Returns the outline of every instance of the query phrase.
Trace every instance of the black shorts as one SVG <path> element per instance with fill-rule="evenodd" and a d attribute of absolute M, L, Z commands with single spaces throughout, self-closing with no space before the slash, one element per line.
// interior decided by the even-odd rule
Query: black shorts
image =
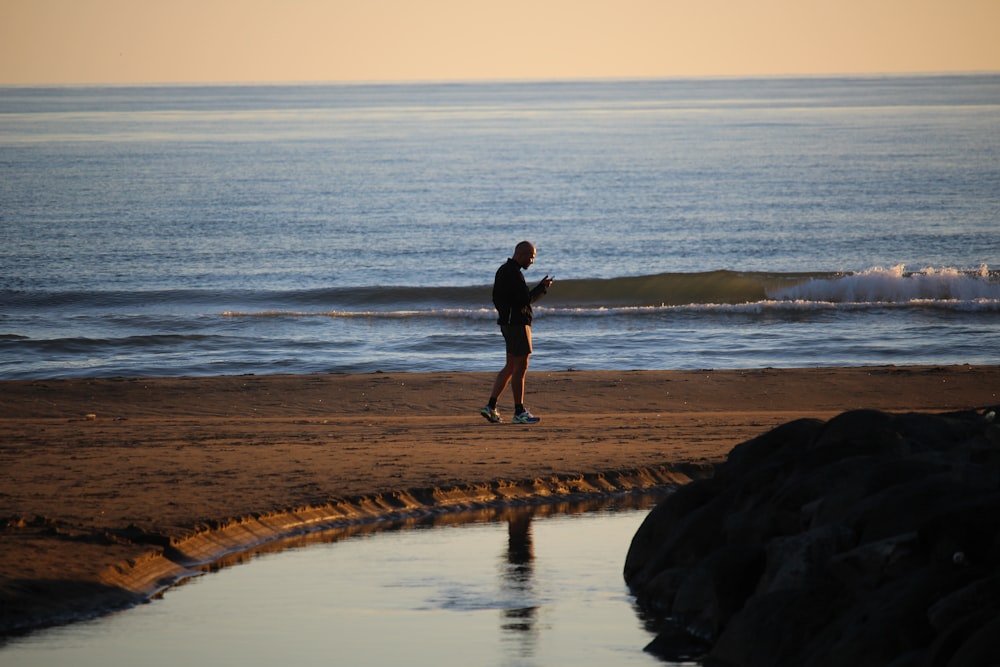
<path fill-rule="evenodd" d="M 532 351 L 531 332 L 531 327 L 527 325 L 502 325 L 500 326 L 506 345 L 506 354 L 514 356 L 525 356 L 530 355 Z"/>

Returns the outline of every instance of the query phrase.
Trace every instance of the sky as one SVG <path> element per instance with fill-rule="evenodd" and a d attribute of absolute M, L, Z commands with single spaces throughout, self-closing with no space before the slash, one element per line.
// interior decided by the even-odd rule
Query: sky
<path fill-rule="evenodd" d="M 0 85 L 67 84 L 415 81 L 857 74 L 1000 71 L 1000 0 L 83 0 L 0 0 Z"/>

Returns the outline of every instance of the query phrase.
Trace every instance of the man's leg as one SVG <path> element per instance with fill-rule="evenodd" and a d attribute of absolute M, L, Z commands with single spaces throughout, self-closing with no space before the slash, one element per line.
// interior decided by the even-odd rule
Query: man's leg
<path fill-rule="evenodd" d="M 496 423 L 502 420 L 496 409 L 498 399 L 510 383 L 515 405 L 515 415 L 520 414 L 524 409 L 525 378 L 531 349 L 531 334 L 529 325 L 516 330 L 506 327 L 501 327 L 508 351 L 506 355 L 505 365 L 498 373 L 495 379 L 488 404 L 481 410 L 481 414 L 489 421 Z M 511 354 L 511 348 L 518 352 L 524 350 L 524 354 Z"/>
<path fill-rule="evenodd" d="M 511 380 L 511 384 L 515 405 L 513 423 L 526 424 L 533 424 L 538 422 L 539 418 L 531 414 L 524 405 L 525 383 L 525 378 L 529 361 L 529 355 L 524 355 L 515 359 Z"/>
<path fill-rule="evenodd" d="M 512 366 L 511 371 L 510 382 L 516 411 L 523 409 L 525 389 L 525 379 L 527 370 L 529 363 L 529 355 L 522 355 L 524 356 L 509 357 L 508 364 Z"/>
<path fill-rule="evenodd" d="M 524 379 L 528 363 L 527 356 L 519 356 L 507 354 L 505 366 L 497 373 L 491 394 L 491 403 L 500 397 L 509 384 L 513 381 L 513 390 L 516 404 L 523 404 L 524 386 Z"/>

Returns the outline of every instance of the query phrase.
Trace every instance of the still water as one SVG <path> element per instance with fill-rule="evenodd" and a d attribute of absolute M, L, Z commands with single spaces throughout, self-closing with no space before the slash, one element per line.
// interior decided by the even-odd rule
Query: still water
<path fill-rule="evenodd" d="M 34 667 L 43 665 L 175 667 L 179 664 L 434 666 L 448 665 L 511 666 L 652 666 L 665 664 L 641 650 L 652 638 L 620 574 L 629 542 L 656 498 L 632 498 L 595 504 L 507 509 L 441 523 L 443 518 L 364 533 L 332 533 L 285 545 L 280 551 L 243 556 L 239 567 L 225 567 L 170 590 L 152 603 L 88 622 L 56 628 L 14 640 L 0 649 L 0 666 Z"/>

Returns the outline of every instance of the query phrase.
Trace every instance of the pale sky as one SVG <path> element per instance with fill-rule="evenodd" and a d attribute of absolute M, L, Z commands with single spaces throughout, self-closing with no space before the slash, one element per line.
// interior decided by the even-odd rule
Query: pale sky
<path fill-rule="evenodd" d="M 15 0 L 0 0 L 0 84 L 258 82 L 288 82 L 607 78 L 811 74 L 1000 71 L 1000 0 L 17 0 Z"/>

